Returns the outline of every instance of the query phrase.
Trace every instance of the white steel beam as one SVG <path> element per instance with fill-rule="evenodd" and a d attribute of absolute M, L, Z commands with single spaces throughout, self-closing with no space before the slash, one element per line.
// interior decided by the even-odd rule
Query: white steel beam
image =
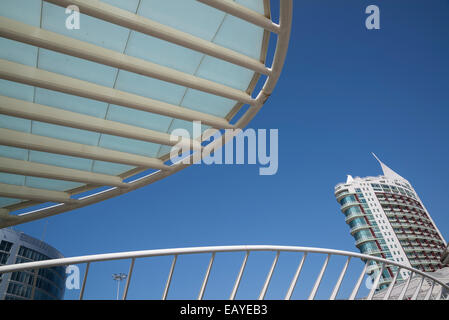
<path fill-rule="evenodd" d="M 288 49 L 291 30 L 293 6 L 292 0 L 282 0 L 280 3 L 280 32 L 277 40 L 275 53 L 270 71 L 272 72 L 265 82 L 262 89 L 256 97 L 257 105 L 251 108 L 239 119 L 235 125 L 238 128 L 243 128 L 247 126 L 250 121 L 257 113 L 271 95 L 276 85 L 281 73 L 286 57 Z"/>
<path fill-rule="evenodd" d="M 188 33 L 180 31 L 127 11 L 105 3 L 95 0 L 44 0 L 46 1 L 65 8 L 71 5 L 77 5 L 82 13 L 123 27 L 185 47 L 249 69 L 265 75 L 270 75 L 271 71 L 261 62 L 245 55 L 218 45 L 214 43 L 194 36 Z"/>
<path fill-rule="evenodd" d="M 0 78 L 65 93 L 108 103 L 159 114 L 189 121 L 200 121 L 215 128 L 234 128 L 226 119 L 163 102 L 104 86 L 58 74 L 46 71 L 36 68 L 0 59 Z"/>
<path fill-rule="evenodd" d="M 185 143 L 186 146 L 195 150 L 200 150 L 201 146 L 198 142 L 180 137 L 176 140 L 170 140 L 171 135 L 164 132 L 160 132 L 113 121 L 56 108 L 16 99 L 0 95 L 0 114 L 44 122 L 69 127 L 101 133 L 133 139 L 154 143 L 173 146 L 177 144 L 182 145 Z"/>
<path fill-rule="evenodd" d="M 39 151 L 59 154 L 90 159 L 118 163 L 125 164 L 133 166 L 144 167 L 165 170 L 170 170 L 170 167 L 163 164 L 161 160 L 153 158 L 107 149 L 99 147 L 86 145 L 32 134 L 8 129 L 0 128 L 0 144 L 13 147 L 28 149 Z"/>
<path fill-rule="evenodd" d="M 61 203 L 73 203 L 77 201 L 76 199 L 71 199 L 69 194 L 65 192 L 49 190 L 33 188 L 25 186 L 12 185 L 8 184 L 0 183 L 0 196 L 10 198 L 30 200 L 47 201 Z"/>
<path fill-rule="evenodd" d="M 208 80 L 153 63 L 85 42 L 32 26 L 27 25 L 4 17 L 0 17 L 0 36 L 14 40 L 66 54 L 124 70 L 168 82 L 220 96 L 246 104 L 254 105 L 255 101 L 248 93 Z"/>
<path fill-rule="evenodd" d="M 265 102 L 267 98 L 271 95 L 283 69 L 288 49 L 290 37 L 292 20 L 293 8 L 293 1 L 287 0 L 281 0 L 280 9 L 280 24 L 281 30 L 278 37 L 276 45 L 276 51 L 271 68 L 272 72 L 270 76 L 265 83 L 262 90 L 257 98 L 259 100 L 263 103 Z"/>
<path fill-rule="evenodd" d="M 0 208 L 0 224 L 1 224 L 5 222 L 11 222 L 18 219 L 18 217 L 14 215 L 9 214 L 10 211 L 9 210 L 4 208 Z"/>
<path fill-rule="evenodd" d="M 0 157 L 0 172 L 4 172 L 14 174 L 30 176 L 61 180 L 72 181 L 97 185 L 101 186 L 105 185 L 108 186 L 127 187 L 129 184 L 124 183 L 120 177 L 103 174 L 87 171 L 78 170 L 39 163 L 14 159 L 2 157 Z"/>
<path fill-rule="evenodd" d="M 271 21 L 271 20 L 263 15 L 248 8 L 233 1 L 219 0 L 196 0 L 205 4 L 232 15 L 251 23 L 261 27 L 268 31 L 278 34 L 280 31 L 280 26 Z"/>

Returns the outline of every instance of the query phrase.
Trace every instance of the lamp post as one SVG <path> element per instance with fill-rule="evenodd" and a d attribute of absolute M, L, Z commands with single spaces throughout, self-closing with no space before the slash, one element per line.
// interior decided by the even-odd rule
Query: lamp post
<path fill-rule="evenodd" d="M 127 275 L 123 273 L 114 274 L 116 273 L 112 274 L 113 280 L 117 281 L 117 298 L 115 299 L 119 300 L 119 292 L 120 284 L 122 280 L 126 279 Z"/>

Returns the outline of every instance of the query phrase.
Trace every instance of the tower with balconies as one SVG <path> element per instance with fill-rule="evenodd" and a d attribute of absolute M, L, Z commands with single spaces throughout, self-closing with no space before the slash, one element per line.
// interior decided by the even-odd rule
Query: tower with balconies
<path fill-rule="evenodd" d="M 341 206 L 341 210 L 345 216 L 345 221 L 349 225 L 351 234 L 355 239 L 355 245 L 362 253 L 384 258 L 404 264 L 426 272 L 431 272 L 441 268 L 440 256 L 445 247 L 446 242 L 417 194 L 409 182 L 387 166 L 374 155 L 381 165 L 383 175 L 375 177 L 353 177 L 349 174 L 346 182 L 338 184 L 335 188 L 335 197 Z M 374 274 L 382 271 L 381 289 L 391 282 L 396 271 L 392 268 L 384 268 L 372 261 L 366 271 Z M 398 273 L 399 280 L 409 277 L 405 270 Z"/>

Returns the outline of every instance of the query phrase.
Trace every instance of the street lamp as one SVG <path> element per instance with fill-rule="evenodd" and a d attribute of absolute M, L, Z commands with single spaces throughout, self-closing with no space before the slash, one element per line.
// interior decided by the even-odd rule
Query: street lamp
<path fill-rule="evenodd" d="M 116 273 L 112 274 L 113 280 L 117 281 L 117 300 L 119 300 L 119 292 L 120 284 L 122 280 L 126 279 L 127 275 L 123 273 L 114 274 Z"/>

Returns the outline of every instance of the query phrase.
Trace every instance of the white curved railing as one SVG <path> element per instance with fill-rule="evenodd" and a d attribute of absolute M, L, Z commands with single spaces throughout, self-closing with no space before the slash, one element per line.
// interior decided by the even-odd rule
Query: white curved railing
<path fill-rule="evenodd" d="M 154 257 L 169 256 L 173 257 L 164 289 L 160 296 L 165 300 L 170 289 L 178 257 L 187 255 L 202 254 L 211 254 L 198 295 L 198 300 L 203 299 L 213 266 L 217 254 L 229 252 L 240 252 L 245 254 L 238 273 L 231 291 L 227 297 L 231 300 L 235 299 L 251 252 L 274 252 L 275 256 L 258 296 L 259 301 L 264 299 L 276 268 L 281 253 L 299 253 L 303 254 L 288 287 L 285 291 L 284 300 L 290 300 L 297 285 L 308 255 L 312 253 L 326 255 L 325 260 L 308 296 L 308 300 L 315 299 L 329 263 L 331 256 L 341 256 L 346 258 L 344 265 L 334 285 L 329 300 L 336 299 L 352 258 L 360 259 L 364 262 L 364 266 L 347 299 L 352 300 L 356 299 L 363 280 L 365 278 L 369 262 L 373 261 L 379 264 L 381 271 L 376 274 L 369 292 L 364 299 L 370 300 L 375 299 L 410 299 L 437 300 L 449 298 L 449 286 L 433 276 L 410 267 L 388 260 L 358 253 L 328 249 L 307 247 L 263 245 L 241 245 L 237 246 L 219 246 L 148 250 L 92 255 L 0 266 L 0 274 L 26 270 L 33 270 L 37 275 L 38 269 L 60 266 L 66 266 L 80 264 L 86 264 L 82 285 L 79 298 L 83 300 L 90 265 L 95 262 L 110 261 L 129 259 L 130 263 L 129 271 L 122 299 L 127 299 L 128 291 L 132 277 L 135 263 L 137 259 Z M 381 277 L 382 273 L 387 267 L 396 269 L 394 276 L 387 289 L 377 290 L 380 283 L 385 283 Z M 404 281 L 398 281 L 400 273 L 405 270 L 411 275 Z"/>

